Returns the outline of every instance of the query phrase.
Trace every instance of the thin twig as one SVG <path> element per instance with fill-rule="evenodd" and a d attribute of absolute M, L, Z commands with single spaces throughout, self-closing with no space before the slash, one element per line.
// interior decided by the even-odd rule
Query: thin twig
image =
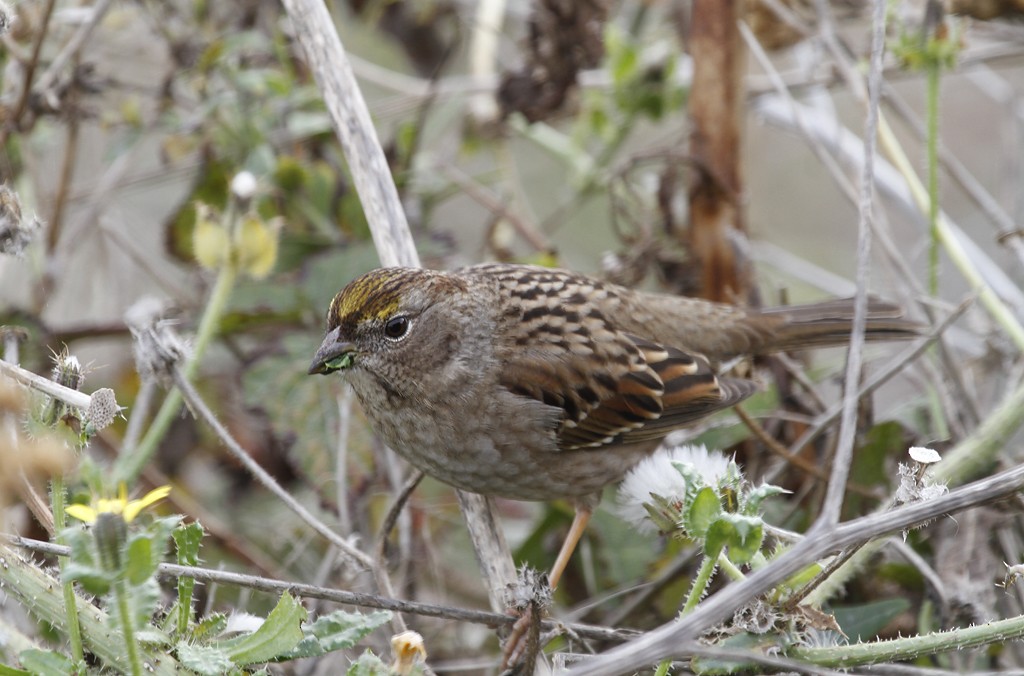
<path fill-rule="evenodd" d="M 75 109 L 78 103 L 77 83 L 72 82 L 66 102 L 69 110 L 64 151 L 55 194 L 53 198 L 53 208 L 50 218 L 49 228 L 46 239 L 46 254 L 49 258 L 55 250 L 63 227 L 66 209 L 72 184 L 79 146 L 80 115 Z M 53 272 L 43 277 L 48 280 Z"/>
<path fill-rule="evenodd" d="M 97 0 L 97 2 L 93 5 L 86 21 L 82 23 L 72 37 L 63 45 L 46 70 L 40 77 L 36 86 L 37 91 L 43 93 L 53 85 L 59 74 L 65 67 L 68 62 L 74 58 L 103 18 L 112 4 L 112 0 Z"/>
<path fill-rule="evenodd" d="M 371 558 L 351 544 L 310 512 L 289 493 L 244 450 L 216 417 L 183 374 L 181 368 L 175 365 L 172 370 L 173 380 L 190 409 L 211 428 L 235 459 L 261 484 L 318 533 L 334 545 L 353 562 L 366 569 L 372 568 L 373 562 Z"/>
<path fill-rule="evenodd" d="M 531 223 L 522 218 L 499 198 L 475 180 L 450 163 L 443 163 L 438 165 L 439 170 L 467 196 L 488 210 L 496 217 L 506 220 L 531 247 L 540 252 L 550 251 L 552 247 L 550 242 L 544 234 Z"/>
<path fill-rule="evenodd" d="M 43 377 L 14 364 L 4 361 L 0 361 L 0 374 L 11 378 L 26 386 L 69 405 L 84 410 L 88 410 L 92 402 L 92 397 L 83 392 L 66 387 L 48 378 Z"/>
<path fill-rule="evenodd" d="M 391 176 L 387 160 L 377 136 L 370 113 L 325 3 L 312 0 L 282 0 L 324 99 L 336 134 L 341 144 L 366 216 L 381 263 L 386 266 L 419 266 L 419 259 L 397 191 Z"/>
<path fill-rule="evenodd" d="M 864 129 L 864 149 L 858 206 L 858 237 L 856 274 L 857 292 L 854 298 L 854 309 L 844 387 L 843 404 L 836 452 L 831 467 L 831 474 L 824 502 L 819 516 L 810 532 L 831 528 L 839 521 L 847 480 L 850 471 L 857 428 L 858 384 L 862 375 L 863 352 L 867 305 L 867 287 L 870 270 L 871 227 L 874 216 L 874 161 L 877 138 L 882 62 L 885 46 L 885 1 L 874 0 L 872 42 L 868 86 L 868 103 Z M 818 1 L 822 32 L 832 31 L 831 22 L 825 18 L 830 11 L 824 0 Z"/>
<path fill-rule="evenodd" d="M 335 484 L 337 508 L 339 523 L 342 532 L 352 532 L 352 525 L 348 502 L 348 478 L 347 474 L 348 458 L 348 445 L 350 436 L 352 404 L 354 395 L 351 387 L 345 386 L 337 399 L 338 420 L 337 431 L 337 443 L 335 451 Z"/>
<path fill-rule="evenodd" d="M 23 76 L 23 86 L 16 104 L 13 108 L 13 112 L 7 119 L 9 124 L 0 128 L 0 146 L 6 145 L 7 136 L 12 131 L 17 129 L 21 124 L 21 119 L 27 108 L 33 88 L 35 71 L 39 66 L 43 43 L 47 37 L 56 0 L 47 0 L 39 25 L 39 29 L 32 47 L 31 55 L 25 66 Z"/>
<path fill-rule="evenodd" d="M 316 599 L 357 606 L 493 626 L 510 625 L 516 623 L 517 617 L 505 614 L 459 608 L 399 599 L 383 596 L 317 586 L 305 583 L 281 581 L 263 577 L 206 568 L 164 563 L 158 567 L 157 574 L 165 578 L 189 577 L 203 583 L 232 585 L 269 593 L 289 593 L 306 598 Z M 640 633 L 630 629 L 619 629 L 576 623 L 566 625 L 582 637 L 598 640 L 620 642 L 636 637 Z M 0 534 L 1 539 L 15 546 L 54 556 L 69 556 L 69 547 L 9 534 Z M 558 629 L 560 622 L 545 619 L 541 626 L 546 630 Z"/>
<path fill-rule="evenodd" d="M 383 588 L 390 583 L 382 579 L 386 576 L 387 567 L 386 552 L 387 541 L 391 531 L 395 526 L 409 498 L 424 476 L 423 471 L 415 471 L 412 476 L 408 478 L 397 494 L 391 507 L 386 515 L 380 530 L 375 548 L 375 556 L 376 564 L 372 569 L 379 587 Z M 397 634 L 407 630 L 404 621 L 400 615 L 395 615 L 396 621 L 400 626 L 395 628 Z"/>

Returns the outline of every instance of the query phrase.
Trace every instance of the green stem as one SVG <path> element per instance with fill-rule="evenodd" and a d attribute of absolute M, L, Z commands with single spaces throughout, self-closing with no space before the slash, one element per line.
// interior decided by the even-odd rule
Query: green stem
<path fill-rule="evenodd" d="M 1024 351 L 1024 328 L 1013 313 L 986 282 L 957 239 L 950 224 L 940 213 L 936 223 L 939 238 L 950 260 L 958 269 L 971 288 L 977 293 L 979 301 L 992 317 L 1005 331 L 1018 349 Z M 885 118 L 882 115 L 879 119 L 879 134 L 880 146 L 906 181 L 916 204 L 923 210 L 927 205 L 927 192 L 916 173 L 910 161 Z"/>
<path fill-rule="evenodd" d="M 67 631 L 73 657 L 76 662 L 82 663 L 84 656 L 83 643 L 76 599 L 72 581 L 65 581 L 63 573 L 69 558 L 61 555 L 58 559 L 58 565 L 61 572 L 61 584 L 67 622 Z M 60 535 L 66 527 L 65 500 L 65 489 L 62 476 L 55 476 L 51 482 L 51 505 L 53 514 L 55 538 L 59 544 L 67 544 Z"/>
<path fill-rule="evenodd" d="M 939 278 L 941 237 L 939 229 L 939 165 L 938 154 L 939 132 L 939 100 L 941 65 L 936 61 L 931 61 L 926 67 L 926 128 L 927 167 L 928 175 L 928 212 L 930 232 L 929 257 L 929 294 L 936 299 L 939 294 Z M 935 426 L 935 439 L 948 439 L 950 432 L 937 396 L 930 397 L 932 408 L 932 415 Z M 932 359 L 938 359 L 938 345 L 933 345 L 930 349 Z"/>
<path fill-rule="evenodd" d="M 135 640 L 130 611 L 128 595 L 123 575 L 119 575 L 114 585 L 114 590 L 118 608 L 118 614 L 122 627 L 122 631 L 132 676 L 142 676 L 142 666 L 137 645 Z"/>
<path fill-rule="evenodd" d="M 136 449 L 125 449 L 125 453 L 118 460 L 114 473 L 118 483 L 132 484 L 155 453 L 160 442 L 164 437 L 170 425 L 179 413 L 182 402 L 182 397 L 178 389 L 169 392 L 148 430 Z M 191 356 L 185 365 L 183 371 L 186 378 L 192 380 L 205 351 L 216 332 L 237 278 L 237 272 L 234 264 L 228 263 L 221 269 L 199 325 Z"/>
<path fill-rule="evenodd" d="M 841 668 L 875 663 L 912 660 L 920 656 L 965 649 L 979 646 L 1001 644 L 1021 638 L 1024 634 L 1024 615 L 965 628 L 894 640 L 869 642 L 823 648 L 797 648 L 787 652 L 787 657 L 809 662 L 817 665 Z"/>
<path fill-rule="evenodd" d="M 705 554 L 697 574 L 693 581 L 684 606 L 680 613 L 680 617 L 684 616 L 691 612 L 702 598 L 710 582 L 716 566 L 719 557 Z"/>
<path fill-rule="evenodd" d="M 735 565 L 726 555 L 724 549 L 719 555 L 717 560 L 718 564 L 731 580 L 738 581 L 742 580 L 746 577 L 740 568 Z"/>

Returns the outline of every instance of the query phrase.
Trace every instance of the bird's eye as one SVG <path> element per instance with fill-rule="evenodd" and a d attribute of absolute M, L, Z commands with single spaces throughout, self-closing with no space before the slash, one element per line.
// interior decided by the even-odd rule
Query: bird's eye
<path fill-rule="evenodd" d="M 390 319 L 385 323 L 384 330 L 385 336 L 393 340 L 397 340 L 403 338 L 408 332 L 410 325 L 409 319 L 405 316 L 399 315 Z"/>

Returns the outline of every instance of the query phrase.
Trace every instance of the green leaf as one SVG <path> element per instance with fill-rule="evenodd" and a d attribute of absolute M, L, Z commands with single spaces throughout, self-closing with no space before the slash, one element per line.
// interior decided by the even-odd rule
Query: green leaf
<path fill-rule="evenodd" d="M 226 628 L 228 623 L 228 619 L 226 615 L 222 613 L 214 613 L 202 619 L 194 628 L 192 632 L 193 639 L 199 641 L 214 637 L 222 633 Z"/>
<path fill-rule="evenodd" d="M 704 537 L 712 523 L 716 521 L 722 513 L 720 498 L 712 487 L 704 487 L 699 491 L 691 504 L 684 520 L 684 526 L 688 535 L 693 538 L 700 539 Z"/>
<path fill-rule="evenodd" d="M 651 503 L 643 503 L 643 507 L 647 512 L 649 517 L 661 533 L 668 534 L 677 534 L 681 530 L 680 523 L 682 520 L 682 516 L 679 512 L 677 504 L 664 498 L 661 495 L 651 494 L 650 499 Z"/>
<path fill-rule="evenodd" d="M 95 540 L 90 532 L 85 529 L 80 523 L 62 530 L 59 538 L 71 548 L 70 560 L 80 565 L 90 567 L 96 566 L 97 555 L 95 549 Z"/>
<path fill-rule="evenodd" d="M 390 670 L 388 666 L 379 658 L 367 650 L 357 660 L 352 663 L 347 672 L 347 676 L 389 676 Z"/>
<path fill-rule="evenodd" d="M 340 650 L 351 648 L 374 630 L 390 621 L 392 614 L 388 611 L 378 611 L 366 614 L 341 611 L 336 611 L 327 615 L 320 617 L 314 622 L 303 627 L 303 631 L 310 637 L 315 638 L 324 652 Z"/>
<path fill-rule="evenodd" d="M 172 537 L 175 543 L 177 561 L 179 565 L 197 566 L 199 562 L 199 550 L 204 532 L 202 527 L 197 521 L 187 524 L 180 524 L 172 533 Z M 176 627 L 176 631 L 179 636 L 184 635 L 192 618 L 192 600 L 195 583 L 195 579 L 185 576 L 180 576 L 177 583 L 178 591 L 178 599 L 173 610 L 173 616 Z"/>
<path fill-rule="evenodd" d="M 722 519 L 716 519 L 708 528 L 704 540 L 704 547 L 705 555 L 716 559 L 722 551 L 735 536 L 734 528 L 729 521 Z"/>
<path fill-rule="evenodd" d="M 751 489 L 743 496 L 742 503 L 741 513 L 750 516 L 760 516 L 761 505 L 765 499 L 781 494 L 790 492 L 780 487 L 768 484 L 762 484 L 759 486 Z"/>
<path fill-rule="evenodd" d="M 882 487 L 887 495 L 893 480 L 889 475 L 890 458 L 902 456 L 910 445 L 907 433 L 900 423 L 893 421 L 888 421 L 876 425 L 867 432 L 864 442 L 857 450 L 854 456 L 850 474 L 850 482 L 866 488 Z M 845 518 L 852 518 L 873 509 L 879 502 L 877 498 L 869 497 L 851 491 L 844 502 L 843 514 Z"/>
<path fill-rule="evenodd" d="M 172 536 L 176 547 L 177 563 L 180 565 L 197 566 L 200 560 L 198 555 L 204 531 L 200 523 L 194 522 L 187 524 L 183 524 L 174 529 Z"/>
<path fill-rule="evenodd" d="M 803 587 L 821 573 L 824 568 L 820 563 L 815 562 L 805 567 L 784 581 L 780 586 L 781 589 L 794 591 Z"/>
<path fill-rule="evenodd" d="M 18 657 L 21 664 L 27 671 L 12 670 L 8 673 L 22 674 L 27 673 L 37 676 L 63 676 L 74 672 L 74 662 L 67 657 L 53 651 L 33 649 L 29 649 L 21 652 Z"/>
<path fill-rule="evenodd" d="M 142 534 L 131 537 L 126 550 L 126 557 L 125 570 L 126 578 L 131 585 L 140 585 L 155 573 L 157 567 L 160 562 L 159 557 L 154 557 L 154 550 L 152 541 L 148 535 Z"/>
<path fill-rule="evenodd" d="M 167 639 L 158 633 L 150 624 L 151 619 L 160 603 L 162 593 L 160 587 L 155 578 L 151 577 L 146 579 L 140 584 L 131 586 L 128 593 L 128 598 L 131 611 L 132 620 L 137 630 L 137 637 L 142 641 L 141 631 L 152 629 L 155 633 L 147 641 L 163 643 Z M 111 619 L 115 618 L 116 614 L 111 616 Z"/>
<path fill-rule="evenodd" d="M 302 605 L 289 594 L 285 593 L 260 628 L 251 634 L 227 641 L 221 644 L 226 650 L 228 655 L 233 662 L 242 666 L 270 661 L 292 650 L 303 638 L 301 623 L 306 619 L 306 612 Z"/>
<path fill-rule="evenodd" d="M 78 582 L 86 592 L 95 596 L 102 596 L 108 593 L 113 582 L 113 575 L 96 566 L 81 564 L 73 559 L 64 567 L 61 578 L 65 581 Z"/>
<path fill-rule="evenodd" d="M 299 659 L 323 656 L 326 652 L 317 638 L 313 636 L 307 635 L 291 650 L 280 655 L 275 659 L 279 661 Z"/>
<path fill-rule="evenodd" d="M 223 648 L 193 644 L 182 641 L 176 645 L 177 656 L 181 665 L 204 676 L 214 676 L 228 672 L 237 666 Z"/>
<path fill-rule="evenodd" d="M 853 605 L 829 608 L 837 623 L 852 642 L 856 642 L 873 638 L 896 617 L 910 608 L 910 601 L 904 598 L 890 598 L 859 605 Z"/>
<path fill-rule="evenodd" d="M 740 564 L 748 562 L 759 551 L 763 538 L 763 524 L 760 518 L 739 514 L 725 513 L 721 520 L 729 522 L 731 526 L 732 536 L 727 542 L 729 559 L 735 563 Z"/>

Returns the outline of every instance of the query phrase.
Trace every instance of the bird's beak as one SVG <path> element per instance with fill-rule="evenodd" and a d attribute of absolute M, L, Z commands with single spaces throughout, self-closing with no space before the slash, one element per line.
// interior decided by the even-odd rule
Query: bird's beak
<path fill-rule="evenodd" d="M 349 368 L 354 362 L 357 352 L 357 348 L 353 343 L 340 339 L 340 328 L 335 328 L 326 335 L 321 345 L 317 351 L 308 370 L 308 375 L 321 374 L 325 375 Z"/>

